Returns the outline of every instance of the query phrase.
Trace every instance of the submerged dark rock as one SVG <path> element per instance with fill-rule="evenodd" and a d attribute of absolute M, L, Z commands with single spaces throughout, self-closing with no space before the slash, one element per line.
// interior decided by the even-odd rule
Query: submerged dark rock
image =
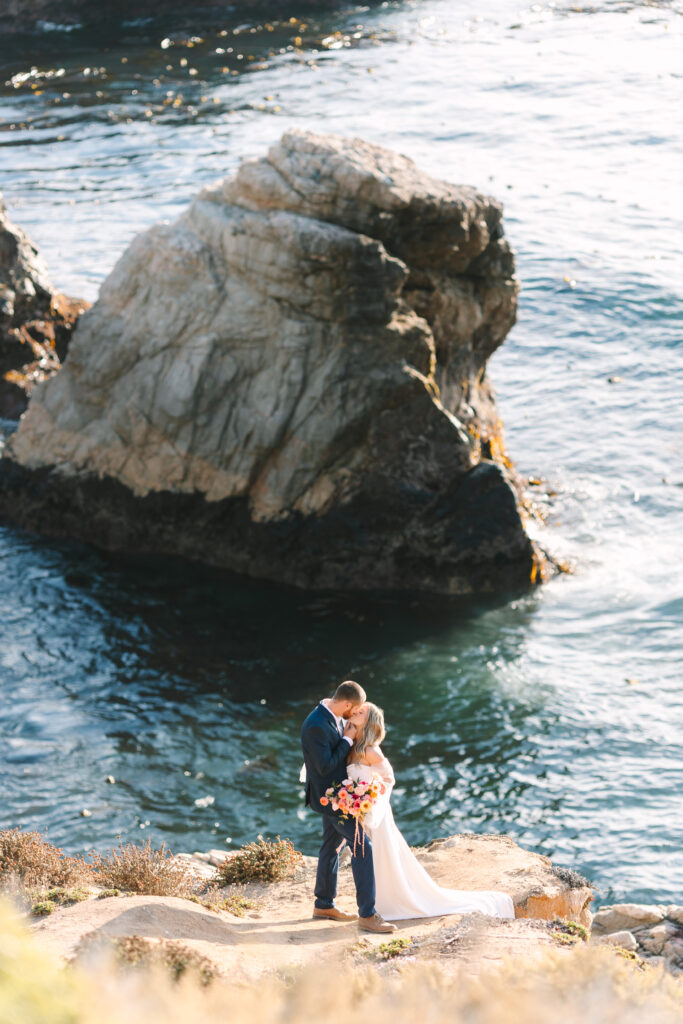
<path fill-rule="evenodd" d="M 232 17 L 242 14 L 289 15 L 295 10 L 291 0 L 99 0 L 95 3 L 91 0 L 0 0 L 0 32 L 7 34 L 30 31 L 46 25 L 97 27 L 120 24 L 131 20 L 178 13 L 209 17 L 224 12 Z M 303 0 L 295 6 L 297 11 L 319 11 L 332 10 L 341 5 L 339 0 Z"/>
<path fill-rule="evenodd" d="M 517 289 L 512 255 L 503 236 L 500 204 L 470 188 L 452 186 L 422 174 L 410 160 L 360 141 L 291 132 L 261 160 L 247 162 L 235 177 L 203 190 L 176 224 L 156 226 L 135 239 L 103 286 L 97 303 L 81 319 L 64 369 L 38 389 L 0 465 L 0 512 L 41 532 L 83 538 L 111 550 L 165 552 L 207 562 L 248 575 L 314 589 L 418 591 L 455 594 L 517 588 L 543 576 L 545 560 L 523 529 L 520 486 L 504 451 L 502 430 L 485 364 L 515 319 Z"/>

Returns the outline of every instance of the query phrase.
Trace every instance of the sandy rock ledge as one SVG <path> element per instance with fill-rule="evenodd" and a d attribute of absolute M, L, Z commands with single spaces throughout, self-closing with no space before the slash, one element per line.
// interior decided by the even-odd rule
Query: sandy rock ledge
<path fill-rule="evenodd" d="M 316 860 L 306 856 L 303 869 L 293 879 L 273 884 L 250 883 L 244 893 L 258 905 L 241 918 L 224 911 L 212 912 L 187 900 L 170 897 L 124 896 L 89 900 L 58 911 L 33 926 L 39 940 L 68 961 L 79 954 L 84 938 L 138 936 L 155 940 L 179 940 L 212 962 L 218 971 L 234 979 L 250 979 L 286 967 L 317 965 L 344 957 L 372 958 L 386 937 L 361 934 L 356 925 L 334 925 L 311 917 Z M 464 964 L 475 974 L 512 956 L 534 956 L 550 948 L 568 949 L 576 939 L 562 930 L 558 917 L 589 925 L 590 886 L 576 875 L 571 886 L 546 858 L 526 852 L 506 837 L 463 835 L 437 841 L 415 853 L 440 884 L 456 888 L 499 888 L 512 894 L 519 918 L 503 922 L 477 914 L 400 922 L 397 936 L 410 939 L 409 956 L 424 961 L 437 961 L 446 968 Z M 203 879 L 210 878 L 227 853 L 223 850 L 178 855 L 180 860 L 194 868 Z M 347 863 L 340 872 L 339 906 L 353 912 L 355 904 L 351 872 Z M 530 912 L 530 897 L 534 899 L 534 917 Z"/>

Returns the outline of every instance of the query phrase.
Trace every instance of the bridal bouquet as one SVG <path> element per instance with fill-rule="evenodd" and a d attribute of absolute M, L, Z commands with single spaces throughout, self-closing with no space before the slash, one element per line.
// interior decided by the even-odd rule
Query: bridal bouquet
<path fill-rule="evenodd" d="M 373 774 L 372 778 L 366 782 L 347 779 L 327 789 L 325 795 L 319 799 L 322 806 L 331 805 L 333 810 L 340 813 L 343 819 L 354 818 L 356 826 L 354 840 L 354 856 L 361 831 L 363 848 L 365 834 L 363 823 L 366 816 L 377 802 L 380 796 L 386 793 L 386 787 L 379 774 Z"/>

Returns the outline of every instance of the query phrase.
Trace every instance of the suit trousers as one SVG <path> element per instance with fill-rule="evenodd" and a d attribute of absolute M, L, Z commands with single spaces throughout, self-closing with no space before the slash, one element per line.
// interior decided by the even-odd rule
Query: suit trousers
<path fill-rule="evenodd" d="M 338 866 L 339 858 L 338 849 L 345 838 L 352 854 L 351 866 L 355 885 L 359 917 L 371 917 L 375 912 L 375 884 L 372 845 L 367 834 L 363 845 L 362 834 L 354 855 L 355 820 L 349 819 L 345 820 L 326 812 L 323 816 L 323 835 L 318 862 L 315 891 L 315 907 L 323 909 L 332 908 L 337 892 Z"/>

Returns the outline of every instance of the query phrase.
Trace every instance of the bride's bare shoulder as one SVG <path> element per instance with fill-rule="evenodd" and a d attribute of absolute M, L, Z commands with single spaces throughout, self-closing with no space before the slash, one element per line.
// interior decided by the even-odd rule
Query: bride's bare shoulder
<path fill-rule="evenodd" d="M 366 762 L 371 765 L 377 764 L 385 760 L 384 756 L 379 746 L 372 746 L 367 748 L 365 754 Z"/>

